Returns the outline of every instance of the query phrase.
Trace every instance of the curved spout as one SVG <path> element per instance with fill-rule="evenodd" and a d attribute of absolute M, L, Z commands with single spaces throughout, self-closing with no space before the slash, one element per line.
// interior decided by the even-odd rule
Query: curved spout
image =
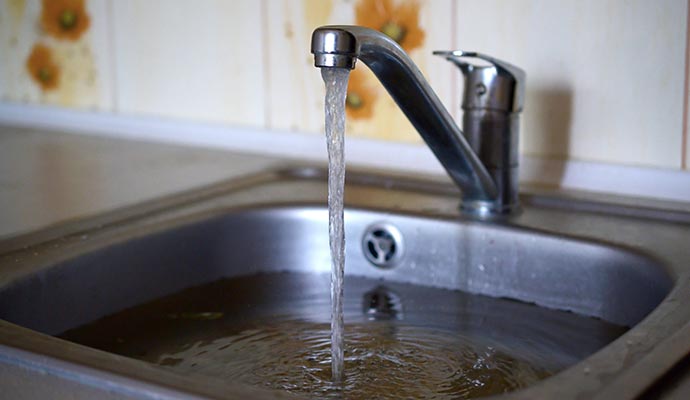
<path fill-rule="evenodd" d="M 315 66 L 321 68 L 354 68 L 356 59 L 360 59 L 371 69 L 441 163 L 453 180 L 462 189 L 463 203 L 481 203 L 494 200 L 498 195 L 497 187 L 484 166 L 467 142 L 455 122 L 431 88 L 422 74 L 409 57 L 396 42 L 378 31 L 358 26 L 326 26 L 315 29 L 312 36 L 311 49 L 315 59 Z"/>

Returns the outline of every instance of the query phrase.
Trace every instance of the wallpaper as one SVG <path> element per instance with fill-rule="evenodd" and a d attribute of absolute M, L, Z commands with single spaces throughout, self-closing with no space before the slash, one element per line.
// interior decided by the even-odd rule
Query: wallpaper
<path fill-rule="evenodd" d="M 309 50 L 311 31 L 325 24 L 356 24 L 376 29 L 391 37 L 410 55 L 453 116 L 461 122 L 462 74 L 457 68 L 431 51 L 457 49 L 480 51 L 522 67 L 527 74 L 525 107 L 521 117 L 521 151 L 524 155 L 562 160 L 578 160 L 677 169 L 688 168 L 688 0 L 425 0 L 208 0 L 200 2 L 181 0 L 0 0 L 0 96 L 1 102 L 66 107 L 79 110 L 186 120 L 268 129 L 286 134 L 322 134 L 324 86 Z M 372 73 L 359 62 L 349 82 L 347 102 L 347 135 L 382 141 L 392 141 L 423 145 L 421 139 Z"/>

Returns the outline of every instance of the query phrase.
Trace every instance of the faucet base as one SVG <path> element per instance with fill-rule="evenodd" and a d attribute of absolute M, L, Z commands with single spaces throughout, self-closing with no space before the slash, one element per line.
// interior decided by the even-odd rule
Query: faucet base
<path fill-rule="evenodd" d="M 521 210 L 520 205 L 516 202 L 508 204 L 497 204 L 496 202 L 490 201 L 475 200 L 473 201 L 462 201 L 460 205 L 460 210 L 466 215 L 480 219 L 486 220 L 487 219 L 500 219 L 520 214 Z"/>

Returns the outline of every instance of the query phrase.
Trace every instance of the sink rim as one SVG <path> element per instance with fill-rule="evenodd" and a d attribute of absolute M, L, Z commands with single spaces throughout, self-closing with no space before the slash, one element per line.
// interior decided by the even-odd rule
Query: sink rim
<path fill-rule="evenodd" d="M 665 297 L 670 293 L 673 287 L 671 274 L 664 268 L 661 261 L 639 251 L 602 241 L 595 241 L 577 236 L 555 235 L 547 231 L 526 227 L 478 223 L 474 221 L 459 221 L 442 218 L 421 217 L 415 214 L 381 212 L 365 208 L 349 207 L 345 211 L 348 250 L 346 275 L 367 276 L 371 278 L 449 290 L 457 290 L 478 295 L 507 298 L 550 309 L 577 313 L 584 316 L 597 318 L 622 326 L 635 326 L 654 309 L 648 307 L 644 310 L 635 311 L 632 316 L 627 312 L 608 311 L 596 307 L 597 303 L 592 306 L 569 305 L 568 296 L 558 291 L 555 299 L 542 296 L 542 284 L 534 289 L 514 291 L 522 285 L 513 285 L 511 281 L 506 282 L 512 290 L 506 290 L 505 281 L 483 281 L 486 286 L 482 288 L 482 277 L 489 276 L 483 270 L 480 274 L 473 273 L 472 266 L 481 263 L 489 270 L 498 270 L 498 275 L 527 272 L 534 278 L 534 272 L 540 273 L 531 257 L 543 258 L 550 257 L 548 261 L 540 264 L 554 265 L 553 270 L 568 272 L 570 266 L 578 270 L 574 276 L 570 276 L 569 286 L 578 282 L 579 274 L 602 273 L 601 279 L 608 279 L 607 270 L 614 269 L 618 274 L 630 272 L 627 277 L 633 279 L 633 287 L 625 291 L 648 290 L 640 286 L 639 275 L 652 279 L 657 286 L 650 293 L 655 291 Z M 88 234 L 73 239 L 73 243 L 66 244 L 75 248 L 64 253 L 49 242 L 41 248 L 29 248 L 15 258 L 15 262 L 29 259 L 27 266 L 18 268 L 15 274 L 0 275 L 0 288 L 23 292 L 31 289 L 21 288 L 26 284 L 38 283 L 42 286 L 44 281 L 51 279 L 51 274 L 56 274 L 55 279 L 63 280 L 61 286 L 65 286 L 64 277 L 60 272 L 66 269 L 83 268 L 81 258 L 88 257 L 97 270 L 100 264 L 108 263 L 109 258 L 99 261 L 99 253 L 112 251 L 111 257 L 117 258 L 123 246 L 135 247 L 134 252 L 145 254 L 150 245 L 140 245 L 148 240 L 154 240 L 154 249 L 156 238 L 202 229 L 212 227 L 221 227 L 239 220 L 257 220 L 252 226 L 267 226 L 262 220 L 271 220 L 266 229 L 274 233 L 273 224 L 286 224 L 294 227 L 296 237 L 304 230 L 302 220 L 319 220 L 323 226 L 309 226 L 308 230 L 319 229 L 326 233 L 327 211 L 322 204 L 303 203 L 289 204 L 277 203 L 275 204 L 249 205 L 230 209 L 221 208 L 153 222 L 132 232 L 133 227 L 108 238 L 107 229 L 103 237 L 87 238 Z M 458 250 L 456 255 L 451 251 L 439 251 L 444 256 L 440 261 L 433 252 L 429 253 L 426 242 L 416 245 L 410 242 L 407 258 L 394 268 L 373 268 L 363 255 L 357 241 L 351 239 L 359 237 L 372 225 L 378 225 L 382 216 L 388 224 L 402 226 L 409 236 L 412 226 L 416 232 L 422 229 L 426 232 L 431 232 L 430 227 L 423 228 L 418 225 L 433 225 L 436 231 L 442 230 L 450 236 L 435 236 L 435 246 L 454 247 L 459 240 L 480 241 L 477 245 L 481 248 L 494 245 L 498 248 L 515 246 L 520 254 L 502 254 L 467 259 L 466 255 L 475 253 L 466 249 Z M 204 240 L 206 236 L 192 235 L 188 245 L 194 248 L 203 243 L 212 243 L 211 254 L 216 247 L 232 251 L 245 253 L 245 249 L 253 243 L 245 234 L 242 239 L 220 242 Z M 542 246 L 553 246 L 553 242 L 563 242 L 560 247 L 567 249 L 568 258 L 579 257 L 578 253 L 595 251 L 597 259 L 595 263 L 587 263 L 587 256 L 564 267 L 561 262 L 538 248 Z M 415 270 L 415 265 L 421 262 L 438 263 L 447 263 L 446 257 L 452 257 L 461 263 L 457 270 L 449 269 L 450 273 L 436 273 L 439 277 L 430 279 L 423 270 Z M 246 273 L 294 272 L 327 273 L 327 261 L 318 268 L 310 267 L 308 271 L 302 268 L 262 266 Z M 37 311 L 23 308 L 9 311 L 0 304 L 0 312 L 9 313 L 13 321 L 20 320 L 23 312 L 32 313 Z M 527 267 L 502 267 L 513 255 L 526 262 Z M 320 249 L 323 254 L 328 248 L 325 236 L 322 243 L 315 247 L 314 239 L 306 239 L 309 244 L 306 250 Z M 252 264 L 263 265 L 264 251 L 261 247 L 259 253 L 249 259 Z M 77 325 L 68 325 L 62 328 L 35 328 L 42 332 L 50 333 L 72 328 Z M 39 261 L 32 263 L 32 259 L 43 253 L 48 253 L 42 258 L 52 260 L 48 266 Z M 211 279 L 246 275 L 236 273 L 230 268 L 230 275 L 223 274 Z M 439 237 L 450 237 L 450 243 L 437 243 Z M 25 299 L 25 295 L 14 293 L 9 298 Z M 299 247 L 302 240 L 286 244 L 290 247 Z M 454 272 L 469 273 L 464 277 L 457 278 Z M 210 262 L 211 270 L 216 268 L 213 259 L 201 262 Z M 239 248 L 232 248 L 234 242 L 243 242 Z M 155 256 L 151 263 L 161 263 L 161 259 Z M 208 281 L 188 282 L 194 286 Z M 660 304 L 661 298 L 658 294 L 654 306 Z M 258 243 L 266 237 L 254 238 L 254 243 Z M 79 284 L 74 290 L 83 290 L 84 285 Z M 7 296 L 0 289 L 0 300 Z M 90 320 L 69 323 L 80 325 Z M 109 294 L 118 297 L 121 291 Z M 298 265 L 303 261 L 290 259 Z M 33 322 L 26 322 L 25 327 L 30 327 Z M 601 298 L 602 305 L 610 304 Z M 164 274 L 156 278 L 166 280 Z M 90 239 L 82 244 L 79 239 Z M 187 274 L 184 269 L 176 273 Z M 89 279 L 99 279 L 97 274 Z M 120 307 L 132 307 L 134 303 Z M 278 240 L 274 243 L 281 243 L 286 240 Z M 0 255 L 0 266 L 4 259 Z M 107 275 L 109 270 L 100 271 Z M 621 267 L 621 259 L 626 263 Z M 75 268 L 69 263 L 77 263 Z M 457 239 L 458 231 L 462 238 Z M 517 283 L 523 278 L 519 275 Z M 6 265 L 10 261 L 4 258 Z M 166 243 L 173 239 L 165 239 Z M 177 287 L 176 291 L 185 287 Z M 492 291 L 495 286 L 498 290 Z M 158 296 L 168 295 L 163 293 Z"/>
<path fill-rule="evenodd" d="M 312 169 L 276 170 L 194 191 L 164 199 L 163 203 L 155 201 L 125 210 L 119 210 L 111 215 L 97 217 L 76 223 L 69 223 L 57 230 L 58 234 L 47 240 L 52 241 L 78 235 L 84 232 L 105 232 L 135 225 L 142 214 L 155 221 L 157 217 L 166 220 L 182 211 L 176 218 L 185 218 L 185 210 L 201 203 L 212 203 L 215 198 L 230 197 L 234 194 L 276 183 L 313 182 L 322 183 L 322 177 Z M 683 300 L 690 300 L 690 266 L 682 266 L 677 262 L 669 263 L 667 259 L 663 265 L 669 268 L 674 284 L 666 298 L 646 318 L 617 340 L 574 366 L 529 388 L 502 396 L 506 398 L 528 398 L 545 395 L 570 397 L 578 393 L 571 391 L 563 392 L 555 386 L 564 384 L 556 381 L 572 379 L 579 374 L 572 373 L 589 365 L 588 375 L 595 375 L 598 371 L 596 363 L 608 364 L 602 358 L 613 350 L 612 346 L 617 349 L 627 346 L 626 341 L 640 333 L 639 328 L 658 320 L 662 321 L 677 314 Z M 690 332 L 690 316 L 685 315 L 684 323 L 676 322 L 671 328 L 672 332 L 662 340 L 658 341 L 650 351 L 628 366 L 625 371 L 619 370 L 617 378 L 602 386 L 603 392 L 593 393 L 600 398 L 605 398 L 604 394 L 613 392 L 618 397 L 632 396 L 641 393 L 683 357 L 676 351 L 672 356 L 653 350 L 664 344 L 672 343 Z M 21 349 L 68 362 L 79 362 L 73 365 L 89 365 L 89 357 L 72 359 L 50 350 L 52 347 L 65 349 L 61 340 L 34 332 L 26 333 L 23 328 L 0 320 L 0 359 L 8 360 L 8 351 Z M 469 223 L 506 224 L 510 227 L 530 227 L 529 217 L 519 216 L 512 220 L 500 222 L 476 222 L 459 217 L 452 207 L 442 206 L 455 203 L 453 196 L 455 191 L 442 184 L 421 181 L 421 187 L 426 189 L 424 195 L 445 198 L 441 208 L 433 211 L 420 209 L 418 204 L 397 211 L 423 215 L 432 218 L 454 218 Z M 413 180 L 398 180 L 394 178 L 363 175 L 363 181 L 358 182 L 356 174 L 353 185 L 367 185 L 378 186 L 383 182 L 394 182 L 385 190 L 403 192 L 408 191 L 412 192 L 422 190 L 415 186 Z M 38 242 L 35 246 L 45 245 L 47 236 L 26 236 L 0 251 L 0 256 L 31 251 L 34 247 L 24 250 L 16 250 L 16 243 Z M 71 349 L 71 356 L 82 354 L 92 357 L 98 350 L 86 348 Z M 690 219 L 690 212 L 672 210 L 669 215 Z M 649 366 L 662 362 L 666 364 L 664 368 L 657 368 L 655 374 L 650 374 Z M 640 211 L 640 218 L 650 221 L 659 221 L 644 214 L 649 210 L 643 207 Z M 604 209 L 617 206 L 589 200 L 585 200 Z M 556 196 L 551 198 L 556 199 L 566 205 L 576 200 Z M 113 373 L 102 370 L 103 364 L 91 364 L 92 368 L 100 368 L 100 373 Z M 627 214 L 635 210 L 635 206 L 622 206 Z M 197 393 L 214 397 L 219 393 L 206 393 L 202 390 Z M 597 210 L 575 212 L 597 215 Z M 527 214 L 533 206 L 528 199 L 526 203 Z M 105 353 L 111 361 L 120 357 Z M 631 248 L 646 250 L 639 243 Z M 166 382 L 166 387 L 169 382 L 167 378 L 158 382 Z M 117 360 L 119 364 L 129 365 L 121 360 Z M 604 218 L 604 214 L 600 213 L 597 218 Z M 259 399 L 266 393 L 258 393 Z M 236 383 L 226 384 L 233 388 Z M 623 220 L 631 216 L 620 216 Z M 17 337 L 21 332 L 25 337 Z M 116 374 L 122 374 L 125 369 Z"/>

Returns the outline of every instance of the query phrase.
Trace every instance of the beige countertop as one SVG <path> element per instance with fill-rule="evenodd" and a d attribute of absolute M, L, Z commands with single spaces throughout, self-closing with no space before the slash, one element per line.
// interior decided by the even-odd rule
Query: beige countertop
<path fill-rule="evenodd" d="M 264 155 L 239 154 L 229 151 L 109 137 L 12 127 L 0 125 L 0 241 L 68 221 L 96 215 L 144 202 L 160 197 L 209 185 L 287 163 L 286 158 L 274 158 Z M 637 206 L 678 210 L 690 213 L 690 204 L 619 196 L 602 193 L 561 190 L 557 192 L 576 198 Z M 521 182 L 521 193 L 552 193 L 554 188 Z M 405 176 L 412 177 L 417 176 L 438 182 L 451 183 L 446 175 L 430 175 L 405 172 Z"/>
<path fill-rule="evenodd" d="M 231 158 L 226 151 L 193 148 L 159 143 L 145 142 L 0 126 L 0 240 L 66 221 L 90 216 L 139 203 L 159 197 L 207 185 L 266 168 L 267 158 L 233 153 Z"/>

